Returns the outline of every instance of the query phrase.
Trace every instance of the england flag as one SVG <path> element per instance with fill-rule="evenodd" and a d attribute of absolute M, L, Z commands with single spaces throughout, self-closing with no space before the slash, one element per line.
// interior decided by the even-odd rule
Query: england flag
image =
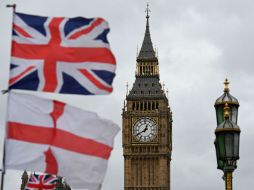
<path fill-rule="evenodd" d="M 106 170 L 109 157 L 113 148 L 114 138 L 119 131 L 119 127 L 111 121 L 100 118 L 96 113 L 80 109 L 66 104 L 62 102 L 44 99 L 31 95 L 10 92 L 8 106 L 8 117 L 6 141 L 6 151 L 5 168 L 10 169 L 25 170 L 53 174 L 64 177 L 69 185 L 74 188 L 80 188 L 92 190 L 98 190 L 103 181 Z"/>

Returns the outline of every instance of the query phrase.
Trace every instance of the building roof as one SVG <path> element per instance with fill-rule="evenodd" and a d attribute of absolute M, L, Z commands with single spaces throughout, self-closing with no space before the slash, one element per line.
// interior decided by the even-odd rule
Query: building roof
<path fill-rule="evenodd" d="M 130 91 L 127 97 L 127 100 L 133 99 L 132 100 L 143 98 L 141 99 L 166 99 L 166 96 L 163 89 L 161 84 L 160 83 L 158 78 L 156 77 L 136 77 L 136 79 L 131 90 Z"/>
<path fill-rule="evenodd" d="M 157 59 L 153 46 L 151 39 L 150 31 L 149 26 L 149 16 L 147 13 L 146 20 L 147 18 L 146 23 L 146 28 L 144 38 L 141 49 L 140 50 L 139 54 L 137 58 L 137 61 L 152 60 L 157 60 Z"/>

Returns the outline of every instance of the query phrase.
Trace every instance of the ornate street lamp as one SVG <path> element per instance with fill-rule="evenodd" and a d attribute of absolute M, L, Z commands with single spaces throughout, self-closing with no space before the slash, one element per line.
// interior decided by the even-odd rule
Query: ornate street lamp
<path fill-rule="evenodd" d="M 223 161 L 223 165 L 222 168 L 224 172 L 225 182 L 226 186 L 226 190 L 232 190 L 232 175 L 233 171 L 237 168 L 237 161 L 239 158 L 239 147 L 240 133 L 240 129 L 238 125 L 233 122 L 230 118 L 230 108 L 226 102 L 226 104 L 224 110 L 224 121 L 217 127 L 215 131 L 216 139 L 216 151 L 217 157 L 219 161 Z"/>
<path fill-rule="evenodd" d="M 238 114 L 239 103 L 237 99 L 229 93 L 229 83 L 228 79 L 225 79 L 224 85 L 224 93 L 215 101 L 215 105 L 214 105 L 216 112 L 217 126 L 221 124 L 224 120 L 224 107 L 226 103 L 227 103 L 230 108 L 231 113 L 230 114 L 230 118 L 233 122 L 237 124 L 237 120 Z M 216 152 L 217 160 L 217 168 L 221 170 L 223 170 L 223 166 L 224 166 L 223 160 L 219 160 L 218 157 L 218 152 Z M 217 140 L 216 138 L 214 142 L 216 150 L 216 151 L 218 150 L 217 146 L 218 146 Z"/>

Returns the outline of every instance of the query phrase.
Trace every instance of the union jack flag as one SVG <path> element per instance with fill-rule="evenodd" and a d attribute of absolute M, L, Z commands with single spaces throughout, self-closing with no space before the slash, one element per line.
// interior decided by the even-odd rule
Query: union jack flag
<path fill-rule="evenodd" d="M 17 89 L 41 91 L 48 92 L 91 95 L 89 94 L 107 94 L 112 92 L 112 83 L 115 76 L 116 62 L 114 56 L 111 51 L 107 37 L 109 30 L 108 22 L 101 18 L 91 18 L 77 17 L 73 18 L 36 16 L 19 13 L 15 13 L 13 27 L 11 69 L 9 83 L 9 89 Z"/>
<path fill-rule="evenodd" d="M 26 185 L 25 190 L 54 190 L 56 186 L 57 177 L 56 177 L 52 175 L 41 175 L 37 174 L 33 173 L 35 174 L 31 174 L 29 180 Z"/>

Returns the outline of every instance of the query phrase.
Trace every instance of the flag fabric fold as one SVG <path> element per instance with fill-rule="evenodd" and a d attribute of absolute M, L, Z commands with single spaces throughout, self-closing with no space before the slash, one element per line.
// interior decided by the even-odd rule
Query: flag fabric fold
<path fill-rule="evenodd" d="M 77 17 L 73 18 L 57 17 L 47 17 L 37 16 L 20 13 L 14 13 L 13 27 L 10 76 L 9 85 L 9 89 L 17 89 L 38 91 L 71 94 L 82 94 L 86 95 L 99 94 L 108 94 L 112 92 L 112 83 L 115 76 L 116 63 L 115 58 L 110 49 L 109 43 L 107 39 L 107 35 L 110 29 L 107 22 L 101 18 L 91 18 Z"/>
<path fill-rule="evenodd" d="M 111 121 L 100 118 L 96 113 L 80 109 L 58 101 L 45 99 L 30 95 L 10 92 L 8 106 L 8 117 L 6 141 L 6 158 L 5 165 L 7 169 L 12 169 L 34 171 L 53 174 L 64 177 L 69 185 L 74 188 L 86 188 L 92 190 L 97 190 L 102 183 L 106 170 L 109 157 L 113 147 L 114 137 L 119 132 L 119 127 Z"/>

